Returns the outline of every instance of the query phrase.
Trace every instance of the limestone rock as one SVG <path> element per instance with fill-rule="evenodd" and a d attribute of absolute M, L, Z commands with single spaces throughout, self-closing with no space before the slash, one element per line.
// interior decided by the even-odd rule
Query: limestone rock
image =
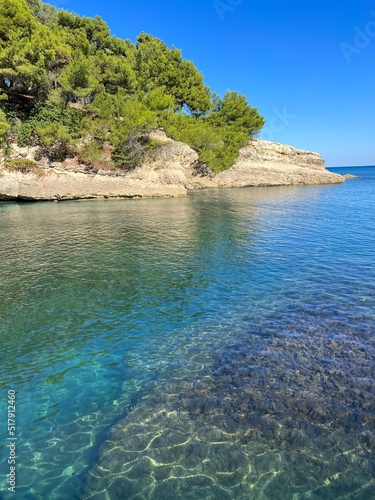
<path fill-rule="evenodd" d="M 248 143 L 250 144 L 241 150 L 238 161 L 242 163 L 247 161 L 251 161 L 255 163 L 259 163 L 270 162 L 283 165 L 286 164 L 295 165 L 312 169 L 323 170 L 325 169 L 325 162 L 318 153 L 302 150 L 288 145 L 262 140 L 254 139 Z"/>
<path fill-rule="evenodd" d="M 291 146 L 256 139 L 249 142 L 248 146 L 240 150 L 239 157 L 232 168 L 217 175 L 218 187 L 235 187 L 279 185 L 318 184 L 340 183 L 345 181 L 342 176 L 330 172 L 325 169 L 325 163 L 319 154 L 295 148 Z"/>
<path fill-rule="evenodd" d="M 113 177 L 104 175 L 79 173 L 75 172 L 47 172 L 45 176 L 40 176 L 33 174 L 25 174 L 18 172 L 10 172 L 0 176 L 0 200 L 63 200 L 86 199 L 99 199 L 145 197 L 157 197 L 180 196 L 186 194 L 186 189 L 176 184 L 153 184 L 151 175 L 147 180 L 140 178 Z"/>
<path fill-rule="evenodd" d="M 147 197 L 185 196 L 188 190 L 206 188 L 310 184 L 339 183 L 344 182 L 344 177 L 327 171 L 324 166 L 324 161 L 318 154 L 281 144 L 260 140 L 253 140 L 239 152 L 239 156 L 232 168 L 216 175 L 210 174 L 199 169 L 198 154 L 186 144 L 169 139 L 161 130 L 152 133 L 152 138 L 157 139 L 161 145 L 157 152 L 141 166 L 131 171 L 118 170 L 114 171 L 99 170 L 95 172 L 87 172 L 85 166 L 78 163 L 77 159 L 69 159 L 62 163 L 49 164 L 44 161 L 37 162 L 39 166 L 38 172 L 32 173 L 10 172 L 0 167 L 0 200 L 57 200 Z M 18 148 L 14 145 L 11 157 L 35 160 L 36 148 Z"/>

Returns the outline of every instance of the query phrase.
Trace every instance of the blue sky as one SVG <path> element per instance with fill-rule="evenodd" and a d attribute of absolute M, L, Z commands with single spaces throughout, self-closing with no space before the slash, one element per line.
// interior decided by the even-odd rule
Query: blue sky
<path fill-rule="evenodd" d="M 292 0 L 259 2 L 254 0 L 159 0 L 155 1 L 147 0 L 49 0 L 55 6 L 89 16 L 99 15 L 107 22 L 114 35 L 134 41 L 141 30 L 163 39 L 169 45 L 182 49 L 183 57 L 193 61 L 204 75 L 206 84 L 221 96 L 229 89 L 245 94 L 250 105 L 257 107 L 267 121 L 262 138 L 292 145 L 321 153 L 329 166 L 360 165 L 375 165 L 375 0 L 345 0 L 333 2 L 326 0 Z"/>

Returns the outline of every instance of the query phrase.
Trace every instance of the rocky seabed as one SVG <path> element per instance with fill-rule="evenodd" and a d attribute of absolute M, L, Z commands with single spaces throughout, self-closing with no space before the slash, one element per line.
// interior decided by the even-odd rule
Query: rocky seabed
<path fill-rule="evenodd" d="M 360 333 L 342 325 L 332 335 L 332 325 L 310 323 L 308 315 L 306 321 L 284 323 L 281 331 L 271 319 L 261 327 L 233 338 L 229 330 L 202 333 L 180 357 L 181 348 L 176 347 L 176 361 L 156 381 L 152 382 L 133 409 L 113 427 L 101 448 L 98 462 L 88 473 L 80 497 L 88 499 L 242 499 L 345 499 L 349 500 L 375 498 L 375 462 L 374 458 L 375 428 L 373 372 L 373 349 L 366 349 L 366 342 L 374 342 L 367 327 Z"/>

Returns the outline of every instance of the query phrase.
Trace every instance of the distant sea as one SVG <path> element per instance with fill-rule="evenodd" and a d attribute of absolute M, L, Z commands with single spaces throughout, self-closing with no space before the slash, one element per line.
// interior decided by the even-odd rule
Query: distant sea
<path fill-rule="evenodd" d="M 353 175 L 357 175 L 361 179 L 363 180 L 368 178 L 372 178 L 374 175 L 374 171 L 375 167 L 373 166 L 347 166 L 343 167 L 329 167 L 328 169 L 329 171 L 343 175 L 352 173 Z"/>
<path fill-rule="evenodd" d="M 0 435 L 1 471 L 0 498 L 38 499 L 244 499 L 284 500 L 311 499 L 375 499 L 375 335 L 375 167 L 346 167 L 329 170 L 357 175 L 341 185 L 301 186 L 193 191 L 187 198 L 49 203 L 0 203 L 0 371 Z M 16 449 L 16 494 L 7 491 L 10 486 L 11 442 Z"/>

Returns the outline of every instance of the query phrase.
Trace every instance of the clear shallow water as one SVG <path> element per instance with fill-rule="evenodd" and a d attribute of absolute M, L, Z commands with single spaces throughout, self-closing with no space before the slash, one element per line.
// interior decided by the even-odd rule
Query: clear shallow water
<path fill-rule="evenodd" d="M 374 452 L 375 168 L 349 170 L 360 177 L 336 186 L 257 188 L 199 192 L 182 199 L 38 204 L 0 204 L 1 356 L 1 422 L 5 422 L 7 389 L 17 390 L 17 498 L 112 498 L 234 498 L 253 499 L 324 498 L 371 498 L 375 495 Z M 1 444 L 6 445 L 7 432 L 3 424 Z M 9 469 L 2 460 L 2 479 Z M 3 447 L 1 454 L 6 461 L 8 451 Z"/>

